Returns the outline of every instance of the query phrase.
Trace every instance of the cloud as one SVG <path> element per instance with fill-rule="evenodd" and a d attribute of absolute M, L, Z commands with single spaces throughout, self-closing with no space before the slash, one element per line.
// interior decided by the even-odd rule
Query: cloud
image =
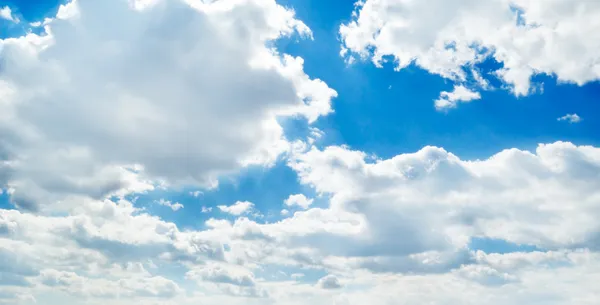
<path fill-rule="evenodd" d="M 297 206 L 303 209 L 308 209 L 313 202 L 313 199 L 309 199 L 303 194 L 293 194 L 295 195 L 290 195 L 284 202 L 285 205 L 289 207 Z"/>
<path fill-rule="evenodd" d="M 203 192 L 201 191 L 192 191 L 194 192 L 189 192 L 190 196 L 192 196 L 196 198 L 200 196 L 201 195 L 203 195 Z"/>
<path fill-rule="evenodd" d="M 20 21 L 15 17 L 13 15 L 11 8 L 7 6 L 3 7 L 0 7 L 0 19 L 4 19 L 15 23 L 19 23 Z"/>
<path fill-rule="evenodd" d="M 600 297 L 594 284 L 600 281 L 599 253 L 600 148 L 561 142 L 540 145 L 533 152 L 510 148 L 482 160 L 465 160 L 437 146 L 384 159 L 372 160 L 367 153 L 340 146 L 313 148 L 310 143 L 323 135 L 313 128 L 308 144 L 288 143 L 275 119 L 282 116 L 300 116 L 311 122 L 332 111 L 329 103 L 336 92 L 304 73 L 301 58 L 289 57 L 272 47 L 276 40 L 290 35 L 311 36 L 308 29 L 291 11 L 268 0 L 179 2 L 174 0 L 102 1 L 82 0 L 59 8 L 58 17 L 44 22 L 48 35 L 32 35 L 1 40 L 0 101 L 0 183 L 18 209 L 0 209 L 0 304 L 31 304 L 35 301 L 54 304 L 175 304 L 179 305 L 344 304 L 468 304 L 475 300 L 488 304 L 595 304 Z M 255 204 L 244 200 L 218 209 L 229 214 L 225 219 L 202 219 L 198 226 L 181 227 L 135 206 L 125 195 L 184 185 L 214 187 L 217 178 L 252 164 L 269 166 L 284 150 L 303 187 L 311 187 L 324 201 L 317 209 L 303 194 L 291 194 L 289 205 L 303 208 L 278 222 L 261 222 L 247 218 Z M 489 238 L 535 246 L 539 252 L 487 253 L 469 248 L 472 238 Z M 466 95 L 455 89 L 440 96 L 457 103 Z M 277 280 L 269 276 L 282 270 L 291 277 Z M 516 68 L 509 59 L 503 60 L 508 73 Z M 176 209 L 178 204 L 164 200 L 158 203 Z M 535 18 L 536 10 L 529 9 L 527 18 Z M 186 190 L 181 196 L 199 196 Z M 446 48 L 465 48 L 460 43 Z M 473 3 L 475 8 L 490 4 Z"/>
<path fill-rule="evenodd" d="M 238 286 L 242 286 L 251 287 L 256 285 L 253 274 L 242 268 L 238 268 L 234 266 L 230 266 L 219 264 L 211 264 L 213 265 L 204 266 L 193 270 L 187 273 L 187 278 L 196 278 L 205 281 L 219 283 L 230 284 Z"/>
<path fill-rule="evenodd" d="M 585 0 L 560 0 L 548 2 L 521 0 L 494 0 L 490 1 L 462 0 L 425 2 L 410 0 L 368 0 L 357 2 L 357 9 L 350 22 L 339 27 L 343 42 L 342 51 L 343 56 L 369 58 L 379 66 L 386 55 L 392 55 L 399 70 L 414 64 L 432 73 L 457 82 L 468 80 L 477 82 L 480 77 L 471 68 L 491 58 L 503 66 L 491 73 L 504 82 L 518 96 L 529 94 L 532 90 L 531 77 L 537 74 L 545 74 L 555 76 L 559 82 L 574 83 L 580 85 L 600 79 L 597 46 L 594 42 L 600 37 L 596 21 L 600 6 Z"/>
<path fill-rule="evenodd" d="M 39 278 L 40 283 L 53 289 L 61 290 L 76 296 L 89 297 L 112 298 L 119 298 L 124 297 L 128 298 L 143 297 L 148 297 L 171 298 L 182 291 L 180 287 L 173 281 L 160 277 L 133 278 L 121 279 L 117 281 L 108 281 L 104 279 L 95 279 L 82 277 L 72 272 L 60 271 L 48 269 L 42 271 Z"/>
<path fill-rule="evenodd" d="M 505 150 L 485 160 L 477 161 L 465 161 L 441 148 L 426 147 L 415 153 L 398 155 L 392 158 L 371 163 L 367 162 L 365 153 L 340 147 L 329 147 L 323 150 L 312 149 L 301 155 L 291 165 L 298 173 L 303 183 L 313 186 L 317 192 L 331 195 L 331 209 L 344 210 L 363 218 L 362 226 L 357 220 L 351 234 L 354 240 L 348 246 L 344 254 L 349 255 L 349 249 L 382 255 L 419 253 L 426 251 L 443 251 L 464 247 L 471 237 L 489 237 L 519 244 L 535 245 L 542 249 L 596 247 L 594 239 L 600 231 L 594 219 L 599 211 L 593 207 L 598 204 L 600 185 L 597 178 L 600 173 L 600 149 L 589 146 L 576 146 L 570 143 L 557 142 L 539 146 L 534 153 L 513 149 Z M 315 229 L 324 225 L 309 225 Z M 402 240 L 392 237 L 402 234 Z"/>
<path fill-rule="evenodd" d="M 173 203 L 170 201 L 163 199 L 161 199 L 157 201 L 158 204 L 164 206 L 171 208 L 173 211 L 177 211 L 180 209 L 184 208 L 184 205 L 177 202 Z"/>
<path fill-rule="evenodd" d="M 236 203 L 230 206 L 227 206 L 221 205 L 217 207 L 223 212 L 228 213 L 232 215 L 238 216 L 249 212 L 254 206 L 254 204 L 250 202 L 246 201 L 237 201 Z"/>
<path fill-rule="evenodd" d="M 582 121 L 582 119 L 579 115 L 575 114 L 567 114 L 557 119 L 559 121 L 566 121 L 572 124 L 574 123 L 578 123 Z"/>
<path fill-rule="evenodd" d="M 332 275 L 328 275 L 318 280 L 320 281 L 317 282 L 317 286 L 323 289 L 328 289 L 326 290 L 334 289 L 338 289 L 342 287 L 341 283 L 339 282 L 338 278 Z"/>
<path fill-rule="evenodd" d="M 74 192 L 102 199 L 119 192 L 131 192 L 131 185 L 149 181 L 162 181 L 172 186 L 191 185 L 214 187 L 219 176 L 228 174 L 250 164 L 270 165 L 289 145 L 276 119 L 283 116 L 302 116 L 311 122 L 331 112 L 330 101 L 337 94 L 320 80 L 312 79 L 303 72 L 303 59 L 276 52 L 272 42 L 291 35 L 310 36 L 310 30 L 288 10 L 273 1 L 226 1 L 194 3 L 175 0 L 160 0 L 153 4 L 134 8 L 125 0 L 92 1 L 81 0 L 60 7 L 57 17 L 46 22 L 46 35 L 33 34 L 0 40 L 0 56 L 4 59 L 0 75 L 0 112 L 2 141 L 0 155 L 7 158 L 2 183 L 14 189 L 13 201 L 21 207 L 34 210 Z M 110 26 L 102 19 L 112 15 Z"/>
<path fill-rule="evenodd" d="M 176 225 L 137 209 L 128 201 L 81 200 L 79 208 L 66 215 L 47 216 L 12 210 L 0 210 L 0 253 L 4 253 L 0 271 L 14 279 L 19 276 L 34 286 L 12 285 L 3 290 L 15 295 L 41 295 L 50 291 L 76 300 L 87 299 L 99 302 L 109 298 L 119 305 L 134 301 L 151 305 L 160 299 L 177 304 L 231 304 L 271 302 L 287 305 L 302 303 L 330 304 L 332 292 L 352 305 L 371 301 L 400 305 L 392 287 L 402 287 L 408 302 L 441 302 L 447 300 L 461 305 L 476 297 L 490 304 L 525 303 L 542 298 L 546 304 L 576 303 L 579 299 L 595 300 L 597 295 L 590 283 L 597 282 L 600 269 L 595 236 L 597 227 L 598 178 L 600 155 L 598 148 L 559 142 L 539 146 L 534 153 L 514 149 L 502 151 L 484 160 L 466 161 L 440 148 L 431 147 L 382 160 L 368 161 L 367 154 L 342 147 L 309 150 L 293 156 L 290 166 L 299 173 L 300 180 L 331 200 L 326 208 L 308 208 L 276 223 L 260 223 L 241 217 L 233 221 L 213 219 L 207 222 L 205 229 L 180 230 Z M 527 253 L 487 253 L 468 249 L 468 240 L 474 236 L 503 239 L 511 242 L 537 245 L 540 251 Z M 306 275 L 301 279 L 267 280 L 255 274 L 269 274 L 268 270 L 300 271 Z M 193 288 L 178 284 L 184 275 L 199 285 Z M 180 275 L 163 270 L 183 270 Z M 330 274 L 319 279 L 315 272 Z M 16 304 L 13 297 L 6 304 Z"/>
<path fill-rule="evenodd" d="M 436 110 L 446 110 L 457 107 L 458 103 L 464 102 L 468 102 L 480 99 L 481 95 L 477 92 L 472 91 L 461 85 L 456 85 L 451 93 L 445 91 L 440 93 L 440 97 L 434 102 Z"/>
<path fill-rule="evenodd" d="M 295 274 L 291 274 L 290 277 L 295 280 L 298 280 L 304 277 L 305 275 L 302 273 L 293 273 Z"/>

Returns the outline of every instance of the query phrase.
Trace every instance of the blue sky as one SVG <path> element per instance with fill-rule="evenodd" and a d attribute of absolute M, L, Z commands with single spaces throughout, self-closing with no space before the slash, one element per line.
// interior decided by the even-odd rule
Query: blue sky
<path fill-rule="evenodd" d="M 591 21 L 597 8 L 585 1 L 577 1 L 578 13 L 549 4 L 520 0 L 495 1 L 471 6 L 468 1 L 422 3 L 394 0 L 341 1 L 297 0 L 190 2 L 163 0 L 138 9 L 122 0 L 65 2 L 0 0 L 0 78 L 1 121 L 0 164 L 0 257 L 22 257 L 23 268 L 0 267 L 7 274 L 5 298 L 0 292 L 0 302 L 100 304 L 104 301 L 171 304 L 294 304 L 296 294 L 315 304 L 408 304 L 466 304 L 466 295 L 440 289 L 424 294 L 425 280 L 440 284 L 457 281 L 457 288 L 486 296 L 491 304 L 538 301 L 542 304 L 589 304 L 598 295 L 589 285 L 576 288 L 572 277 L 583 272 L 589 282 L 600 276 L 597 217 L 600 179 L 600 56 L 599 47 L 573 29 L 596 36 L 600 29 Z M 440 109 L 435 102 L 445 96 L 457 96 L 456 107 Z M 558 276 L 561 292 L 543 292 Z M 399 302 L 393 290 L 407 290 L 411 296 Z M 303 60 L 302 67 L 282 58 L 285 54 Z M 48 30 L 30 25 L 48 18 Z M 67 16 L 57 16 L 60 5 Z M 124 249 L 131 255 L 113 255 Z M 90 287 L 76 284 L 88 279 Z"/>

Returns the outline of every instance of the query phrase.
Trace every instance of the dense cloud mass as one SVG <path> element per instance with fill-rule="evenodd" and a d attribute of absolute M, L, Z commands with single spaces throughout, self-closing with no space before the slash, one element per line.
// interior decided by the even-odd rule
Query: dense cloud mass
<path fill-rule="evenodd" d="M 331 111 L 330 100 L 336 93 L 320 80 L 312 80 L 302 72 L 302 59 L 280 54 L 265 46 L 268 42 L 287 35 L 311 36 L 310 30 L 289 11 L 271 1 L 252 1 L 184 2 L 175 0 L 155 1 L 135 8 L 125 0 L 95 1 L 85 0 L 61 7 L 57 18 L 46 22 L 47 36 L 30 35 L 1 41 L 2 69 L 0 73 L 1 117 L 0 132 L 3 136 L 0 149 L 9 176 L 2 179 L 15 190 L 14 198 L 22 208 L 36 209 L 42 200 L 61 194 L 79 193 L 99 198 L 125 190 L 138 190 L 149 187 L 140 184 L 141 176 L 165 180 L 172 184 L 185 183 L 213 186 L 217 175 L 233 171 L 248 163 L 272 163 L 288 146 L 275 116 L 303 115 L 310 121 Z M 106 22 L 105 16 L 111 16 L 111 22 Z"/>
<path fill-rule="evenodd" d="M 466 160 L 441 147 L 430 146 L 384 159 L 344 145 L 316 145 L 325 134 L 311 124 L 334 111 L 330 101 L 338 94 L 324 82 L 304 73 L 303 59 L 282 53 L 273 42 L 290 36 L 311 40 L 311 30 L 289 9 L 272 0 L 102 0 L 80 0 L 61 6 L 56 17 L 43 21 L 44 33 L 0 40 L 0 198 L 0 242 L 0 304 L 233 305 L 306 305 L 534 304 L 565 305 L 598 304 L 600 270 L 600 148 L 564 142 L 541 144 L 534 150 L 506 149 L 479 160 Z M 484 2 L 456 0 L 425 5 L 413 0 L 367 0 L 358 5 L 354 20 L 341 28 L 346 56 L 372 57 L 377 63 L 383 55 L 395 55 L 401 68 L 412 62 L 429 71 L 455 81 L 454 90 L 441 93 L 435 107 L 443 111 L 482 98 L 478 90 L 488 88 L 481 80 L 475 88 L 467 83 L 476 76 L 473 66 L 490 53 L 505 66 L 495 73 L 519 95 L 531 92 L 530 77 L 537 73 L 555 74 L 559 80 L 582 84 L 597 78 L 595 34 L 597 5 L 589 1 L 554 1 L 497 0 Z M 298 177 L 298 187 L 275 203 L 239 198 L 199 209 L 193 204 L 217 186 L 217 179 L 257 165 L 266 170 L 278 159 Z M 294 117 L 308 121 L 309 137 L 291 143 L 277 119 Z M 139 197 L 154 190 L 163 192 L 147 207 L 136 204 Z M 509 252 L 493 250 L 494 242 L 517 247 Z M 171 189 L 194 199 L 161 197 Z M 574 113 L 557 119 L 578 124 L 582 119 Z M 174 218 L 160 216 L 154 208 L 164 208 Z M 11 10 L 0 9 L 1 18 L 13 17 Z"/>
<path fill-rule="evenodd" d="M 385 304 L 409 304 L 424 302 L 447 304 L 467 304 L 471 301 L 484 299 L 491 304 L 518 303 L 544 299 L 543 304 L 592 304 L 599 296 L 592 286 L 600 277 L 600 261 L 597 253 L 600 228 L 595 220 L 599 217 L 600 149 L 560 142 L 539 146 L 535 153 L 512 149 L 480 161 L 465 161 L 439 148 L 427 147 L 416 153 L 399 155 L 391 159 L 368 162 L 364 153 L 339 147 L 295 151 L 290 166 L 298 172 L 302 182 L 329 196 L 328 208 L 312 208 L 270 225 L 240 217 L 233 221 L 210 219 L 205 231 L 181 231 L 175 225 L 137 210 L 127 201 L 85 201 L 68 217 L 35 215 L 17 211 L 2 210 L 0 217 L 4 282 L 16 295 L 35 289 L 61 291 L 74 298 L 85 297 L 147 300 L 166 298 L 180 304 L 204 303 L 259 304 L 268 300 L 281 304 L 297 304 L 311 300 L 319 304 L 330 304 L 332 298 L 345 304 L 359 304 L 372 300 Z M 469 250 L 466 244 L 474 238 L 489 238 L 534 246 L 539 250 L 503 254 Z M 330 275 L 313 279 L 314 284 L 289 274 L 287 280 L 275 281 L 255 275 L 265 268 L 286 270 L 325 271 Z M 171 265 L 179 265 L 186 273 L 172 279 L 172 274 L 155 274 Z M 199 285 L 192 290 L 202 294 L 186 296 L 178 277 Z"/>

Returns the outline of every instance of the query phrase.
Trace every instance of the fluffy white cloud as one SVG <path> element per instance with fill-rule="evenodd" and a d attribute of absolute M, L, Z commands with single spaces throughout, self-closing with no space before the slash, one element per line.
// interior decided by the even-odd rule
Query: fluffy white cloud
<path fill-rule="evenodd" d="M 559 121 L 566 121 L 572 124 L 574 123 L 578 123 L 582 121 L 582 119 L 579 115 L 575 114 L 567 114 L 557 119 Z"/>
<path fill-rule="evenodd" d="M 61 271 L 49 269 L 40 271 L 39 282 L 51 289 L 62 290 L 69 294 L 81 297 L 90 298 L 126 298 L 149 297 L 171 298 L 182 291 L 180 287 L 173 281 L 160 277 L 134 277 L 125 279 L 113 280 L 86 278 L 80 276 L 73 272 Z"/>
<path fill-rule="evenodd" d="M 303 71 L 303 60 L 280 53 L 270 46 L 272 41 L 290 35 L 310 36 L 310 30 L 288 10 L 273 1 L 242 1 L 232 0 L 203 2 L 178 0 L 142 1 L 113 0 L 99 1 L 81 0 L 60 8 L 57 18 L 45 21 L 46 35 L 29 34 L 23 37 L 0 40 L 0 54 L 3 64 L 0 74 L 0 130 L 3 140 L 0 144 L 0 155 L 3 161 L 2 184 L 14 189 L 13 199 L 21 208 L 38 209 L 44 203 L 58 200 L 66 194 L 77 193 L 103 198 L 118 192 L 128 192 L 143 180 L 160 180 L 172 185 L 191 184 L 214 186 L 218 175 L 226 174 L 249 164 L 269 164 L 289 146 L 276 120 L 278 116 L 304 116 L 310 121 L 330 112 L 330 100 L 336 93 L 320 80 L 312 80 Z"/>
<path fill-rule="evenodd" d="M 307 209 L 313 203 L 313 199 L 311 199 L 307 198 L 304 194 L 293 194 L 288 197 L 284 202 L 286 206 L 290 207 L 297 206 L 303 209 Z"/>
<path fill-rule="evenodd" d="M 12 11 L 10 7 L 6 6 L 4 7 L 0 7 L 0 19 L 4 19 L 10 21 L 18 23 L 19 21 L 18 19 L 14 17 Z"/>
<path fill-rule="evenodd" d="M 343 44 L 342 54 L 350 57 L 354 53 L 364 58 L 370 58 L 379 65 L 385 55 L 393 55 L 398 69 L 414 64 L 430 72 L 460 83 L 481 79 L 474 66 L 490 57 L 501 63 L 503 67 L 492 73 L 511 88 L 516 95 L 526 95 L 532 91 L 531 77 L 536 74 L 555 75 L 559 82 L 575 83 L 581 85 L 600 78 L 600 52 L 600 25 L 597 21 L 600 17 L 600 5 L 597 1 L 577 0 L 559 0 L 547 1 L 525 0 L 492 0 L 488 1 L 466 0 L 437 1 L 399 0 L 367 0 L 357 2 L 357 10 L 351 21 L 340 28 Z"/>
<path fill-rule="evenodd" d="M 189 263 L 194 264 L 207 261 L 219 261 L 224 259 L 222 244 L 199 234 L 180 232 L 173 223 L 167 223 L 133 208 L 129 202 L 122 201 L 117 204 L 109 201 L 102 202 L 90 200 L 81 202 L 81 207 L 70 216 L 41 216 L 12 210 L 0 210 L 0 269 L 3 280 L 0 284 L 14 290 L 19 298 L 34 293 L 63 293 L 61 297 L 70 296 L 78 300 L 85 299 L 99 300 L 109 298 L 132 299 L 138 301 L 160 298 L 174 298 L 184 291 L 172 280 L 148 271 L 148 267 L 157 268 L 149 259 L 161 264 Z M 12 297 L 7 303 L 14 304 L 16 297 Z"/>
<path fill-rule="evenodd" d="M 570 143 L 558 142 L 552 144 L 540 145 L 534 153 L 513 149 L 503 151 L 486 160 L 465 161 L 440 148 L 426 147 L 416 153 L 399 155 L 391 159 L 368 163 L 364 153 L 340 147 L 330 147 L 322 151 L 314 149 L 300 155 L 292 165 L 298 172 L 303 182 L 314 186 L 317 191 L 332 195 L 331 208 L 356 213 L 365 217 L 359 232 L 369 241 L 364 247 L 382 254 L 417 253 L 425 251 L 443 251 L 464 246 L 471 237 L 496 238 L 519 244 L 529 244 L 548 249 L 587 247 L 597 247 L 595 241 L 600 233 L 600 227 L 594 219 L 599 216 L 600 192 L 600 149 L 588 146 L 576 146 Z M 391 238 L 400 234 L 405 237 L 401 239 Z"/>
<path fill-rule="evenodd" d="M 454 86 L 453 92 L 441 92 L 439 99 L 435 101 L 434 105 L 437 110 L 447 110 L 451 108 L 456 108 L 458 103 L 463 102 L 468 102 L 480 99 L 481 97 L 480 93 L 472 91 L 465 87 L 461 85 Z"/>
<path fill-rule="evenodd" d="M 318 280 L 320 281 L 317 282 L 317 286 L 323 289 L 338 289 L 342 287 L 342 286 L 339 280 L 336 276 L 330 275 L 328 275 Z"/>
<path fill-rule="evenodd" d="M 79 200 L 80 206 L 68 216 L 45 216 L 17 211 L 0 210 L 0 265 L 9 304 L 50 293 L 66 298 L 122 302 L 134 300 L 141 304 L 154 304 L 160 299 L 177 304 L 263 304 L 269 302 L 287 305 L 336 303 L 353 305 L 371 301 L 393 305 L 423 302 L 447 304 L 467 304 L 472 300 L 485 300 L 488 304 L 527 303 L 540 298 L 547 304 L 593 304 L 600 296 L 592 284 L 599 280 L 598 232 L 600 157 L 600 149 L 558 142 L 539 146 L 535 154 L 514 149 L 503 151 L 485 160 L 465 161 L 439 148 L 428 147 L 416 153 L 399 155 L 391 159 L 367 162 L 366 154 L 340 147 L 332 147 L 322 150 L 312 149 L 294 156 L 291 166 L 300 174 L 301 180 L 331 198 L 328 208 L 312 208 L 275 223 L 260 224 L 246 218 L 239 218 L 232 222 L 214 219 L 207 221 L 205 231 L 182 231 L 175 225 L 136 209 L 127 201 Z M 472 237 L 486 237 L 539 246 L 540 252 L 493 254 L 466 249 L 466 244 Z M 289 280 L 272 280 L 262 275 L 285 269 L 302 271 L 305 277 L 295 276 Z M 181 274 L 161 273 L 163 269 L 182 268 Z M 403 287 L 404 298 L 399 299 L 392 287 Z M 329 275 L 320 278 L 310 274 L 316 271 Z M 199 295 L 190 295 L 190 289 L 197 290 Z"/>
<path fill-rule="evenodd" d="M 238 201 L 234 204 L 229 206 L 222 205 L 218 206 L 219 210 L 226 213 L 237 216 L 247 213 L 254 207 L 254 204 L 248 201 Z"/>

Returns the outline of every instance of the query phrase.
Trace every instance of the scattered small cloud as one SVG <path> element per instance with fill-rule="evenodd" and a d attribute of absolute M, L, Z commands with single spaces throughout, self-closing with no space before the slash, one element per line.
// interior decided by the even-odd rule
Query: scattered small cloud
<path fill-rule="evenodd" d="M 201 195 L 203 195 L 203 192 L 199 191 L 191 191 L 193 192 L 189 192 L 190 196 L 197 198 L 198 197 Z"/>
<path fill-rule="evenodd" d="M 305 275 L 302 273 L 293 273 L 295 274 L 291 274 L 290 277 L 294 280 L 298 280 L 304 277 Z"/>
<path fill-rule="evenodd" d="M 295 195 L 290 195 L 284 202 L 286 206 L 290 207 L 294 206 L 298 206 L 302 208 L 302 209 L 306 209 L 313 203 L 313 199 L 308 199 L 305 195 L 301 194 L 293 194 Z"/>
<path fill-rule="evenodd" d="M 254 207 L 254 204 L 248 201 L 237 201 L 236 203 L 230 206 L 221 205 L 217 207 L 221 210 L 221 211 L 232 215 L 237 216 L 247 213 Z"/>
<path fill-rule="evenodd" d="M 581 122 L 583 119 L 578 115 L 574 113 L 575 114 L 567 114 L 563 116 L 558 118 L 557 121 L 566 121 L 572 124 Z"/>
<path fill-rule="evenodd" d="M 324 133 L 324 132 L 319 129 L 314 127 L 310 127 L 310 136 L 308 137 L 308 141 L 311 145 L 315 143 L 318 140 L 323 137 Z"/>
<path fill-rule="evenodd" d="M 447 110 L 452 108 L 456 108 L 458 104 L 462 102 L 464 103 L 472 101 L 481 99 L 480 93 L 471 90 L 462 85 L 456 85 L 451 93 L 445 91 L 440 93 L 440 97 L 435 101 L 435 106 L 436 110 L 441 111 Z"/>
<path fill-rule="evenodd" d="M 214 208 L 210 207 L 202 206 L 201 211 L 203 213 L 208 213 L 212 212 L 212 209 Z"/>
<path fill-rule="evenodd" d="M 177 202 L 174 203 L 168 200 L 162 199 L 159 200 L 155 202 L 159 204 L 159 205 L 168 207 L 172 209 L 173 211 L 177 211 L 180 209 L 184 208 L 185 207 L 181 204 Z"/>

